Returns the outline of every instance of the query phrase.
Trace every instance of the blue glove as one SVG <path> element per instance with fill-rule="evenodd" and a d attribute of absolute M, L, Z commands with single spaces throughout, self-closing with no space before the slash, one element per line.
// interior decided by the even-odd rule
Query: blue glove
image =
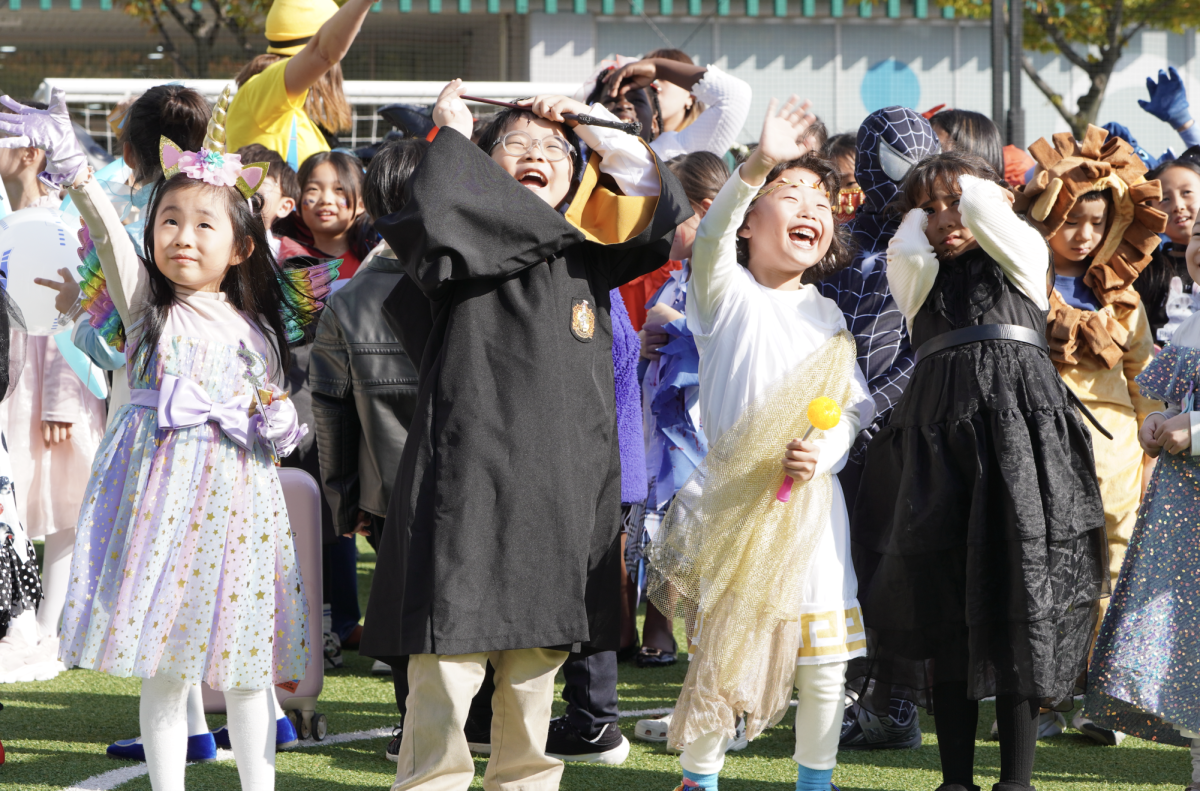
<path fill-rule="evenodd" d="M 1168 72 L 1159 71 L 1157 84 L 1152 78 L 1147 78 L 1147 87 L 1151 101 L 1139 100 L 1138 102 L 1142 109 L 1163 121 L 1170 124 L 1172 128 L 1177 130 L 1192 119 L 1184 83 L 1174 67 L 1169 67 Z"/>

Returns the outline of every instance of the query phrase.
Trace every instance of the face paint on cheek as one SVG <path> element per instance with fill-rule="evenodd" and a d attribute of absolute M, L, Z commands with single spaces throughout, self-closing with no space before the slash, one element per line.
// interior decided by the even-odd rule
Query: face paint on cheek
<path fill-rule="evenodd" d="M 339 208 L 348 208 L 349 204 L 347 199 L 344 197 L 339 197 L 337 200 L 337 204 Z"/>
<path fill-rule="evenodd" d="M 302 205 L 306 208 L 314 208 L 317 204 L 317 199 L 313 197 L 305 197 L 302 202 Z"/>

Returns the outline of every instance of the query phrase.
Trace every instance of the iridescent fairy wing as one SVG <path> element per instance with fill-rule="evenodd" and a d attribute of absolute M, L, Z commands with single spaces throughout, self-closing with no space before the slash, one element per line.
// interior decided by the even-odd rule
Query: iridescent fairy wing
<path fill-rule="evenodd" d="M 99 333 L 106 343 L 118 351 L 125 351 L 125 330 L 121 319 L 109 294 L 97 252 L 86 225 L 81 223 L 79 238 L 81 244 L 78 253 L 82 263 L 77 269 L 80 275 L 81 305 L 89 315 L 89 322 Z"/>
<path fill-rule="evenodd" d="M 302 340 L 305 328 L 317 321 L 328 297 L 332 292 L 332 284 L 337 278 L 342 259 L 332 259 L 311 266 L 280 269 L 279 276 L 284 297 L 282 315 L 287 341 L 291 343 Z"/>

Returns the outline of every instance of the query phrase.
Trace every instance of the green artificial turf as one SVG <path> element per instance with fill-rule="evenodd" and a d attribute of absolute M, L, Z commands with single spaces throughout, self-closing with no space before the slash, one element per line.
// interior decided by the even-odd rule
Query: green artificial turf
<path fill-rule="evenodd" d="M 75 669 L 48 682 L 0 686 L 0 737 L 9 755 L 0 770 L 0 789 L 40 790 L 64 788 L 128 763 L 107 759 L 104 748 L 112 741 L 138 734 L 138 681 Z M 1115 748 L 1102 747 L 1073 732 L 1039 742 L 1034 783 L 1040 791 L 1180 791 L 1191 777 L 1187 751 L 1132 739 Z M 394 779 L 394 765 L 383 758 L 386 737 L 327 746 L 311 747 L 280 754 L 277 760 L 277 787 L 286 791 L 387 788 Z M 318 710 L 327 715 L 331 734 L 390 727 L 397 718 L 391 679 L 370 676 L 371 660 L 347 651 L 344 668 L 327 674 Z M 864 789 L 891 791 L 932 791 L 941 783 L 931 719 L 922 716 L 923 746 L 916 750 L 841 753 L 833 781 L 845 791 Z M 563 791 L 672 791 L 679 782 L 678 760 L 661 747 L 633 740 L 634 719 L 623 719 L 620 726 L 633 745 L 628 760 L 620 767 L 568 764 L 562 782 Z M 795 787 L 794 735 L 787 719 L 739 753 L 730 753 L 720 780 L 724 791 Z M 621 665 L 619 695 L 623 712 L 671 706 L 687 667 L 684 663 L 658 671 Z M 981 708 L 976 757 L 976 784 L 986 789 L 999 778 L 998 743 L 986 740 L 994 709 L 986 702 Z M 230 761 L 188 767 L 188 788 L 194 791 L 228 791 L 239 787 L 236 768 Z M 359 594 L 365 604 L 374 557 L 362 542 Z M 150 791 L 149 779 L 144 776 L 120 786 L 123 791 Z M 480 788 L 485 761 L 477 758 L 475 788 Z M 210 728 L 224 724 L 222 716 L 209 716 Z"/>

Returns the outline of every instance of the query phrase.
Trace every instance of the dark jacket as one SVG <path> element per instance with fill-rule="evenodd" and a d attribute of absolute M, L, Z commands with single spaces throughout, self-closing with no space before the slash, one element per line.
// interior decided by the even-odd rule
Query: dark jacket
<path fill-rule="evenodd" d="M 679 184 L 660 163 L 661 191 L 647 225 L 634 237 L 609 246 L 585 240 L 584 233 L 524 187 L 460 134 L 444 127 L 411 178 L 411 199 L 403 211 L 375 223 L 432 305 L 432 325 L 406 337 L 427 336 L 421 360 L 418 404 L 383 532 L 360 651 L 376 658 L 425 653 L 452 654 L 536 647 L 618 648 L 620 471 L 614 391 L 609 290 L 661 266 L 667 259 L 675 227 L 692 213 Z"/>
<path fill-rule="evenodd" d="M 358 509 L 379 516 L 385 516 L 416 403 L 418 371 L 381 315 L 382 302 L 404 276 L 397 260 L 389 254 L 372 256 L 346 285 L 331 296 L 321 316 L 311 354 L 309 372 L 322 483 L 332 510 L 334 529 L 340 535 L 353 530 Z"/>

